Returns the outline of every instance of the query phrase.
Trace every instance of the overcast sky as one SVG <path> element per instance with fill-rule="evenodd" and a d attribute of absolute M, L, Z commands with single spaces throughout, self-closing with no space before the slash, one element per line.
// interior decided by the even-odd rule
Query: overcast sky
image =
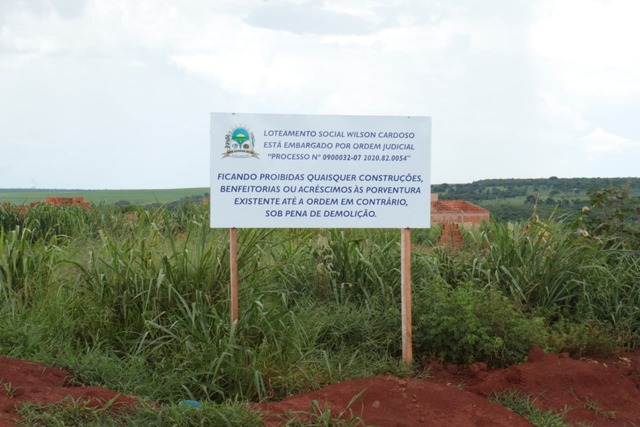
<path fill-rule="evenodd" d="M 208 187 L 209 183 L 209 112 L 387 115 L 426 115 L 432 117 L 432 183 L 460 183 L 489 178 L 578 177 L 640 177 L 640 16 L 639 0 L 356 0 L 0 0 L 0 188 L 71 188 L 94 189 Z"/>

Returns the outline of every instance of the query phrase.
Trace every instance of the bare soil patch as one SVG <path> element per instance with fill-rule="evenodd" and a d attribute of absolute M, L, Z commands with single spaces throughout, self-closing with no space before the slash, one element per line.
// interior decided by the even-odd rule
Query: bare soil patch
<path fill-rule="evenodd" d="M 137 404 L 137 400 L 100 387 L 81 386 L 73 382 L 71 374 L 59 368 L 47 366 L 42 364 L 0 357 L 0 427 L 13 427 L 19 419 L 17 408 L 25 402 L 47 404 L 56 403 L 67 397 L 83 402 L 92 407 L 102 406 L 113 400 L 112 405 L 113 410 L 117 410 L 127 408 Z"/>
<path fill-rule="evenodd" d="M 281 415 L 288 411 L 304 416 L 309 414 L 312 402 L 316 401 L 321 409 L 331 409 L 332 413 L 359 417 L 369 424 L 390 427 L 413 426 L 503 426 L 515 427 L 531 425 L 522 417 L 488 399 L 494 392 L 518 390 L 531 395 L 537 406 L 544 410 L 566 411 L 565 420 L 573 425 L 614 426 L 640 426 L 640 351 L 606 359 L 574 359 L 561 355 L 546 355 L 539 350 L 531 350 L 528 362 L 504 369 L 487 370 L 485 364 L 476 364 L 463 368 L 451 365 L 429 364 L 430 375 L 423 380 L 409 378 L 379 377 L 361 379 L 329 385 L 319 390 L 289 397 L 280 402 L 254 405 L 262 410 L 269 425 L 276 425 L 282 421 Z M 137 400 L 100 387 L 84 387 L 73 383 L 71 374 L 60 369 L 40 364 L 0 357 L 0 427 L 15 426 L 18 419 L 17 409 L 22 402 L 55 403 L 68 396 L 98 406 L 115 399 L 114 409 L 136 405 Z"/>
<path fill-rule="evenodd" d="M 369 424 L 390 427 L 419 426 L 527 426 L 532 425 L 520 416 L 488 399 L 495 392 L 518 390 L 529 394 L 541 410 L 567 411 L 564 420 L 571 425 L 614 426 L 640 426 L 640 351 L 606 359 L 572 359 L 565 355 L 545 355 L 539 348 L 529 352 L 529 362 L 507 368 L 487 371 L 486 365 L 480 363 L 462 368 L 454 365 L 428 364 L 430 375 L 423 381 L 385 377 L 363 379 L 330 385 L 320 390 L 290 397 L 281 402 L 259 405 L 263 411 L 271 415 L 267 420 L 274 425 L 278 425 L 278 416 L 286 412 L 309 412 L 310 403 L 315 400 L 323 407 L 329 407 L 335 413 L 345 412 L 346 416 L 357 416 Z M 350 401 L 364 390 L 363 394 L 346 409 Z"/>

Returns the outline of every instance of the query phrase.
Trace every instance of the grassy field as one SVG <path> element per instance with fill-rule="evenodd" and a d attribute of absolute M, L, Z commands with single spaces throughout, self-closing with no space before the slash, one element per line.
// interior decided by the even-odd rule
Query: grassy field
<path fill-rule="evenodd" d="M 533 179 L 488 179 L 465 184 L 432 184 L 432 192 L 439 194 L 440 199 L 463 199 L 488 209 L 495 218 L 508 221 L 525 220 L 531 217 L 535 213 L 541 218 L 575 218 L 576 213 L 589 202 L 591 190 L 606 188 L 624 188 L 630 196 L 637 197 L 640 193 L 640 178 L 552 178 Z M 210 189 L 206 187 L 198 188 L 143 190 L 56 190 L 0 189 L 0 203 L 5 202 L 19 204 L 42 201 L 48 196 L 59 197 L 82 197 L 93 204 L 146 206 L 147 207 L 165 204 L 172 210 L 177 203 L 192 200 L 199 201 Z"/>
<path fill-rule="evenodd" d="M 463 199 L 488 209 L 494 217 L 504 220 L 524 220 L 530 217 L 534 212 L 534 206 L 537 205 L 537 214 L 542 218 L 570 216 L 589 203 L 591 191 L 608 188 L 624 189 L 631 196 L 640 196 L 640 178 L 552 178 L 520 179 L 486 179 L 464 184 L 432 184 L 432 192 L 439 194 L 440 199 Z"/>
<path fill-rule="evenodd" d="M 46 197 L 83 197 L 87 201 L 96 204 L 104 203 L 107 204 L 113 204 L 125 201 L 134 205 L 145 205 L 155 203 L 167 203 L 176 201 L 188 197 L 197 196 L 201 196 L 209 192 L 209 188 L 203 188 L 161 189 L 135 190 L 58 190 L 0 189 L 0 202 L 6 202 L 14 204 L 19 204 L 44 201 Z"/>
<path fill-rule="evenodd" d="M 589 202 L 590 209 L 581 209 L 577 226 L 557 220 L 493 222 L 476 232 L 464 232 L 464 247 L 457 249 L 437 246 L 438 228 L 412 231 L 413 341 L 416 366 L 406 367 L 401 363 L 400 286 L 400 254 L 398 230 L 300 229 L 239 229 L 240 320 L 232 326 L 229 321 L 229 231 L 209 228 L 209 210 L 200 203 L 185 203 L 171 210 L 164 207 L 123 209 L 104 204 L 93 209 L 39 205 L 26 211 L 0 203 L 0 355 L 43 362 L 70 369 L 81 383 L 98 385 L 160 403 L 165 408 L 178 408 L 182 400 L 197 400 L 218 413 L 217 404 L 246 417 L 246 402 L 275 400 L 333 382 L 376 375 L 408 375 L 423 360 L 436 359 L 460 365 L 482 360 L 495 367 L 521 362 L 533 346 L 574 355 L 608 354 L 640 345 L 640 233 L 637 226 L 639 201 L 632 202 L 623 192 L 605 190 Z M 166 425 L 208 425 L 187 419 Z M 244 421 L 228 425 L 261 425 Z M 206 411 L 190 413 L 195 417 L 206 416 Z"/>

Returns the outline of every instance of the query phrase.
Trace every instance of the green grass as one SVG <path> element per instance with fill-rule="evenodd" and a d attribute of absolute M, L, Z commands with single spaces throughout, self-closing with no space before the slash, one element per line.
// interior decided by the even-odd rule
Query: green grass
<path fill-rule="evenodd" d="M 583 407 L 593 412 L 597 415 L 604 418 L 611 420 L 616 420 L 616 410 L 606 410 L 602 408 L 599 404 L 597 400 L 592 400 L 587 396 L 580 398 L 573 389 L 574 388 L 570 387 L 570 392 Z"/>
<path fill-rule="evenodd" d="M 186 197 L 197 196 L 202 196 L 210 191 L 209 188 L 184 188 L 182 189 L 151 189 L 129 190 L 56 190 L 0 189 L 0 202 L 6 202 L 14 204 L 21 204 L 35 202 L 43 202 L 46 197 L 84 197 L 85 201 L 95 204 L 103 203 L 112 204 L 122 201 L 126 201 L 134 205 L 143 205 L 155 203 L 167 203 L 176 201 Z"/>
<path fill-rule="evenodd" d="M 95 407 L 83 401 L 67 398 L 55 404 L 40 404 L 26 403 L 20 407 L 19 412 L 23 418 L 18 425 L 33 427 L 67 427 L 71 426 L 94 427 L 128 427 L 147 426 L 170 427 L 210 426 L 231 427 L 243 426 L 250 427 L 263 425 L 260 416 L 244 404 L 229 403 L 217 404 L 213 403 L 205 404 L 197 408 L 179 404 L 159 407 L 142 402 L 136 407 L 119 408 L 114 405 L 114 401 L 108 402 L 105 406 Z"/>
<path fill-rule="evenodd" d="M 151 417 L 153 425 L 165 423 L 163 416 L 191 417 L 178 406 L 182 400 L 197 400 L 217 414 L 225 403 L 280 399 L 291 394 L 316 389 L 328 383 L 376 375 L 408 375 L 401 361 L 400 316 L 400 252 L 398 230 L 239 229 L 240 319 L 234 326 L 229 321 L 228 230 L 210 230 L 208 208 L 198 203 L 184 203 L 173 208 L 133 209 L 126 214 L 114 206 L 99 205 L 92 209 L 40 206 L 22 213 L 12 207 L 0 206 L 0 355 L 43 362 L 69 369 L 79 383 L 102 386 L 162 404 L 160 412 L 142 410 L 140 417 Z M 607 235 L 586 237 L 575 232 L 569 222 L 542 219 L 538 222 L 493 223 L 474 233 L 465 233 L 465 246 L 459 250 L 435 247 L 436 236 L 429 232 L 416 232 L 416 249 L 412 255 L 415 359 L 439 358 L 449 362 L 487 361 L 498 366 L 524 359 L 529 346 L 537 345 L 551 351 L 585 354 L 635 348 L 640 342 L 640 259 L 635 233 L 627 232 L 623 244 Z M 320 423 L 329 415 L 321 405 L 309 409 Z M 78 404 L 81 416 L 100 417 Z"/>
<path fill-rule="evenodd" d="M 518 391 L 506 391 L 493 394 L 489 399 L 503 406 L 526 418 L 532 424 L 539 427 L 570 427 L 564 420 L 564 416 L 569 412 L 570 408 L 565 408 L 559 412 L 552 410 L 542 410 L 536 406 L 534 395 Z"/>
<path fill-rule="evenodd" d="M 1 286 L 5 291 L 0 299 L 0 353 L 16 357 L 40 360 L 70 369 L 82 383 L 102 385 L 126 393 L 134 393 L 166 404 L 187 399 L 221 402 L 228 399 L 257 400 L 282 397 L 292 392 L 309 390 L 331 382 L 369 375 L 399 372 L 398 341 L 399 315 L 389 305 L 397 298 L 391 288 L 376 296 L 376 289 L 393 270 L 396 246 L 384 242 L 385 233 L 353 232 L 342 243 L 329 238 L 327 248 L 309 250 L 309 238 L 324 240 L 323 230 L 239 230 L 240 320 L 234 327 L 229 322 L 228 281 L 228 231 L 209 229 L 206 207 L 199 205 L 172 212 L 161 209 L 139 212 L 130 222 L 102 218 L 124 214 L 98 207 L 95 216 L 86 217 L 90 229 L 78 225 L 54 245 L 16 230 L 4 232 L 0 265 L 4 265 Z M 378 272 L 364 255 L 380 250 L 388 269 Z M 305 285 L 306 278 L 312 277 L 320 264 L 330 272 L 325 279 L 317 279 L 316 288 Z M 64 217 L 78 218 L 73 209 L 59 209 L 53 224 L 64 223 Z M 304 268 L 282 273 L 283 265 L 289 265 L 295 258 Z M 326 264 L 334 252 L 348 258 Z M 345 314 L 338 319 L 331 316 L 336 312 Z M 292 258 L 286 259 L 277 254 L 289 254 Z M 334 274 L 333 265 L 342 265 Z"/>
<path fill-rule="evenodd" d="M 353 408 L 356 401 L 361 397 L 365 390 L 363 390 L 355 396 L 354 395 L 343 411 L 336 411 L 331 409 L 328 403 L 321 403 L 316 400 L 311 401 L 309 405 L 309 409 L 305 411 L 289 411 L 280 416 L 281 425 L 295 427 L 368 427 L 369 425 L 358 415 L 358 411 Z"/>

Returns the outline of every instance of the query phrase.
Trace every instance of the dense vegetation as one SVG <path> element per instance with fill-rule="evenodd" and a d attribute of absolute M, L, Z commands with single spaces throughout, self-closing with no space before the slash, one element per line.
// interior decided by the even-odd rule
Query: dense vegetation
<path fill-rule="evenodd" d="M 487 179 L 465 184 L 438 184 L 432 186 L 432 192 L 437 193 L 441 199 L 463 199 L 479 205 L 491 211 L 492 215 L 502 220 L 523 220 L 528 218 L 536 212 L 548 218 L 552 214 L 558 217 L 576 217 L 580 207 L 588 205 L 591 192 L 607 188 L 614 189 L 623 189 L 632 195 L 640 195 L 640 178 L 552 178 L 522 179 Z"/>
<path fill-rule="evenodd" d="M 463 199 L 479 205 L 489 210 L 495 218 L 505 220 L 526 220 L 536 213 L 541 216 L 547 218 L 552 215 L 558 218 L 571 220 L 576 218 L 580 208 L 589 204 L 590 192 L 608 188 L 613 189 L 624 189 L 632 196 L 640 195 L 640 178 L 562 178 L 553 177 L 532 179 L 487 179 L 464 184 L 434 184 L 431 191 L 438 194 L 441 199 Z M 183 189 L 153 190 L 80 190 L 0 189 L 0 201 L 19 204 L 42 201 L 48 196 L 55 197 L 84 197 L 87 201 L 97 204 L 101 203 L 130 208 L 144 207 L 148 209 L 163 207 L 172 210 L 189 201 L 202 202 L 208 195 L 208 188 L 187 188 Z"/>
<path fill-rule="evenodd" d="M 436 246 L 439 229 L 413 231 L 414 334 L 415 366 L 405 368 L 400 361 L 400 255 L 398 230 L 239 230 L 240 320 L 230 325 L 228 294 L 228 231 L 209 229 L 208 210 L 199 203 L 185 203 L 171 210 L 105 206 L 90 208 L 41 205 L 26 210 L 10 205 L 0 205 L 0 355 L 47 362 L 70 369 L 82 382 L 100 385 L 164 404 L 163 411 L 141 410 L 139 418 L 161 425 L 198 423 L 189 417 L 214 417 L 222 425 L 259 423 L 242 402 L 275 399 L 335 381 L 379 374 L 409 375 L 431 358 L 463 364 L 479 360 L 498 367 L 522 361 L 532 346 L 579 355 L 608 354 L 640 345 L 640 201 L 626 189 L 594 190 L 572 220 L 538 218 L 515 222 L 494 221 L 478 231 L 464 233 L 465 243 L 462 250 Z M 198 413 L 180 413 L 178 403 L 187 398 L 205 403 L 205 410 Z"/>
<path fill-rule="evenodd" d="M 183 188 L 179 189 L 154 189 L 132 190 L 117 190 L 45 189 L 0 189 L 0 202 L 6 202 L 14 204 L 27 204 L 44 201 L 46 197 L 82 197 L 87 201 L 96 204 L 114 204 L 124 206 L 129 206 L 133 205 L 140 206 L 155 204 L 171 203 L 180 200 L 184 201 L 188 200 L 201 201 L 209 189 L 205 188 Z"/>

